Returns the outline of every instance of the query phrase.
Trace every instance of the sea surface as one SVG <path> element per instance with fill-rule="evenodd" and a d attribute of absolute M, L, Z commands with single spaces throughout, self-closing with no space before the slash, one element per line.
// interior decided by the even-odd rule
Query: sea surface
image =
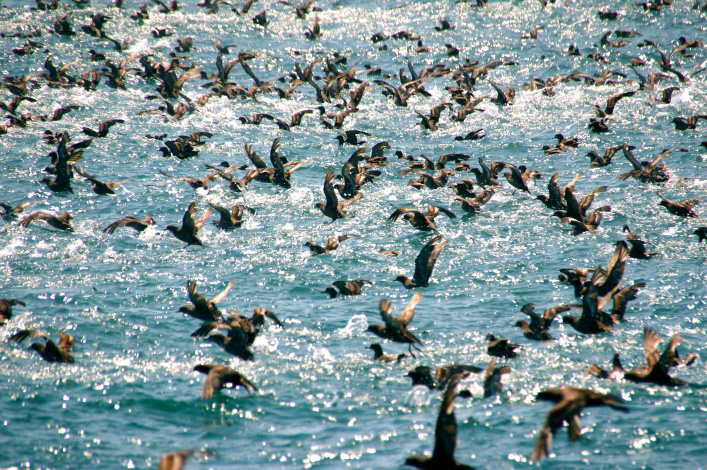
<path fill-rule="evenodd" d="M 216 72 L 214 38 L 235 46 L 224 63 L 245 51 L 258 54 L 248 64 L 262 81 L 275 79 L 337 51 L 349 60 L 341 69 L 379 65 L 397 87 L 399 70 L 445 64 L 454 70 L 466 61 L 512 61 L 476 81 L 475 96 L 496 95 L 487 80 L 519 90 L 511 105 L 499 106 L 486 100 L 463 122 L 453 122 L 445 109 L 436 132 L 421 129 L 417 115 L 450 99 L 445 87 L 456 85 L 449 75 L 424 82 L 430 96 L 413 95 L 407 108 L 398 107 L 371 81 L 382 77 L 357 75 L 372 86 L 342 128 L 368 131 L 365 147 L 387 140 L 389 163 L 349 209 L 350 218 L 330 222 L 313 204 L 324 200 L 322 185 L 327 168 L 338 172 L 357 146 L 338 146 L 335 130 L 324 129 L 316 111 L 288 133 L 266 119 L 260 126 L 242 124 L 237 117 L 264 111 L 287 121 L 293 112 L 318 106 L 312 86 L 301 86 L 289 101 L 265 92 L 253 99 L 215 97 L 180 120 L 145 111 L 161 105 L 144 97 L 156 93 L 157 82 L 126 72 L 127 91 L 101 85 L 91 93 L 81 88 L 50 88 L 39 79 L 17 111 L 50 114 L 59 106 L 79 106 L 55 123 L 33 120 L 0 136 L 0 201 L 36 203 L 25 211 L 71 212 L 75 233 L 63 233 L 38 220 L 26 228 L 0 221 L 0 297 L 24 301 L 0 332 L 0 468 L 63 469 L 156 469 L 161 454 L 177 449 L 211 448 L 219 457 L 191 459 L 187 469 L 398 469 L 410 455 L 431 453 L 441 394 L 411 385 L 406 372 L 417 365 L 488 364 L 485 336 L 490 332 L 523 345 L 520 357 L 510 360 L 502 396 L 484 400 L 481 374 L 461 382 L 474 398 L 457 400 L 457 460 L 484 469 L 707 469 L 707 249 L 692 232 L 707 223 L 704 206 L 697 206 L 698 219 L 683 220 L 661 208 L 656 191 L 678 202 L 695 196 L 707 203 L 707 123 L 701 120 L 695 130 L 675 131 L 672 118 L 707 113 L 707 72 L 698 73 L 707 57 L 704 45 L 671 60 L 690 80 L 681 84 L 675 75 L 618 103 L 607 134 L 590 133 L 586 123 L 611 95 L 640 88 L 630 59 L 644 58 L 639 74 L 660 73 L 656 48 L 638 46 L 652 40 L 668 55 L 680 38 L 707 40 L 707 13 L 682 0 L 654 13 L 630 2 L 604 1 L 489 1 L 485 7 L 447 1 L 318 1 L 305 20 L 297 19 L 292 8 L 276 1 L 260 0 L 242 17 L 225 4 L 213 15 L 190 0 L 169 15 L 148 3 L 149 18 L 141 23 L 129 18 L 143 2 L 128 0 L 117 10 L 109 0 L 93 0 L 83 8 L 64 0 L 58 11 L 33 11 L 33 1 L 4 0 L 0 12 L 0 32 L 41 31 L 40 48 L 26 57 L 13 54 L 27 39 L 0 37 L 0 75 L 41 74 L 47 55 L 74 75 L 104 64 L 88 60 L 91 48 L 116 63 L 131 56 L 154 54 L 154 60 L 168 59 L 179 38 L 193 37 L 194 48 L 181 63 L 202 65 L 207 75 Z M 653 260 L 628 260 L 622 284 L 647 283 L 612 334 L 585 336 L 559 321 L 551 329 L 555 342 L 529 342 L 514 325 L 524 304 L 533 302 L 540 309 L 575 301 L 572 288 L 558 282 L 558 269 L 606 266 L 627 222 L 658 254 Z M 381 323 L 379 301 L 387 297 L 397 315 L 412 297 L 394 277 L 413 274 L 415 257 L 434 234 L 416 231 L 406 221 L 388 222 L 387 217 L 401 205 L 425 210 L 427 203 L 447 207 L 459 216 L 438 218 L 439 234 L 447 241 L 410 328 L 425 344 L 416 356 L 391 365 L 374 363 L 368 346 L 379 339 L 365 330 L 370 323 Z M 413 156 L 467 153 L 471 167 L 483 159 L 521 164 L 544 173 L 527 194 L 515 191 L 505 182 L 480 215 L 464 215 L 450 188 L 417 190 L 407 185 L 406 162 L 393 156 L 396 149 Z M 255 307 L 269 307 L 284 322 L 285 330 L 268 323 L 254 344 L 255 362 L 241 361 L 207 340 L 189 337 L 201 322 L 177 311 L 188 302 L 186 281 L 195 279 L 200 293 L 211 298 L 232 280 L 236 283 L 219 307 L 250 315 Z M 534 464 L 528 460 L 550 404 L 533 398 L 540 390 L 564 384 L 617 394 L 626 399 L 630 414 L 599 408 L 584 410 L 581 440 L 571 444 L 564 429 L 555 436 L 551 457 Z M 588 364 L 608 367 L 615 351 L 629 367 L 643 363 L 643 328 L 648 326 L 662 334 L 661 349 L 673 333 L 682 335 L 681 354 L 698 353 L 697 364 L 672 371 L 691 385 L 677 388 L 584 378 Z M 105 181 L 130 180 L 112 196 L 97 196 L 78 174 L 72 182 L 74 193 L 52 193 L 41 181 L 52 149 L 41 137 L 45 129 L 70 132 L 74 143 L 86 138 L 80 130 L 108 119 L 125 119 L 85 150 L 81 168 Z M 243 194 L 233 193 L 222 180 L 198 191 L 157 171 L 200 177 L 209 173 L 203 164 L 249 163 L 243 145 L 250 144 L 266 160 L 275 137 L 287 159 L 307 161 L 292 177 L 290 190 L 254 181 Z M 612 205 L 596 234 L 575 236 L 536 199 L 556 171 L 562 185 L 583 171 L 575 187 L 579 195 L 606 184 L 593 206 Z M 185 246 L 164 229 L 179 223 L 192 200 L 201 214 L 213 203 L 228 207 L 240 202 L 256 210 L 239 229 L 224 233 L 208 222 L 199 233 L 205 247 Z M 632 169 L 620 151 L 608 168 L 590 167 L 587 152 L 626 142 L 640 160 L 650 160 L 665 149 L 678 147 L 664 158 L 673 178 L 661 187 L 615 177 Z M 47 364 L 26 344 L 9 343 L 8 336 L 25 327 L 74 335 L 75 364 Z M 261 389 L 250 396 L 242 389 L 225 390 L 210 400 L 200 399 L 204 376 L 191 369 L 203 363 L 230 365 Z M 197 131 L 213 133 L 192 159 L 163 158 L 159 141 L 144 136 L 164 133 L 170 139 Z M 557 84 L 554 96 L 522 88 L 529 80 L 579 72 L 592 75 L 610 70 L 622 73 L 599 87 L 579 81 Z M 110 16 L 104 30 L 119 41 L 134 40 L 123 53 L 80 31 L 96 11 Z M 107 235 L 101 229 L 123 216 L 150 214 L 158 223 L 138 236 L 129 228 Z M 336 280 L 369 279 L 360 296 L 331 299 L 322 291 Z M 358 234 L 329 254 L 312 257 L 303 243 L 342 234 Z M 558 132 L 579 139 L 580 146 L 552 156 L 542 152 Z M 602 34 L 616 29 L 640 32 L 621 48 L 599 46 Z M 374 45 L 372 34 L 418 33 L 429 52 L 416 53 L 417 42 L 391 39 Z M 70 11 L 76 35 L 69 38 L 51 33 L 54 19 Z M 200 77 L 186 81 L 183 91 L 194 102 L 208 91 Z M 228 78 L 249 88 L 254 82 L 236 65 Z M 322 38 L 311 42 L 303 35 L 318 15 Z M 455 142 L 454 137 L 483 127 L 485 139 Z M 381 340 L 386 353 L 407 353 L 407 346 Z M 659 103 L 662 89 L 678 86 L 669 105 Z M 251 18 L 267 8 L 268 26 L 254 26 Z M 437 32 L 438 18 L 447 18 L 455 28 Z M 617 20 L 600 20 L 599 11 L 618 11 Z M 543 26 L 535 40 L 521 38 L 535 26 Z M 175 35 L 156 39 L 150 33 L 160 27 Z M 609 64 L 587 59 L 589 52 L 602 53 Z M 446 56 L 447 42 L 460 50 L 458 57 Z M 379 254 L 380 247 L 401 252 L 397 258 Z M 568 56 L 568 45 L 576 44 L 583 56 Z M 7 103 L 13 95 L 3 88 L 0 99 Z M 451 182 L 474 175 L 459 171 Z"/>

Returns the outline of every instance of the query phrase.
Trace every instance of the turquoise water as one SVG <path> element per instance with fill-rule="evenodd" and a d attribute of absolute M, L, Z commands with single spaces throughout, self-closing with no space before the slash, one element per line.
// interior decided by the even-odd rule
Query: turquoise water
<path fill-rule="evenodd" d="M 5 1 L 0 12 L 0 31 L 41 30 L 44 47 L 23 58 L 10 52 L 27 39 L 0 38 L 0 69 L 3 76 L 41 72 L 48 48 L 56 65 L 74 62 L 71 75 L 102 65 L 88 61 L 91 47 L 116 62 L 139 53 L 166 59 L 179 38 L 193 37 L 195 48 L 184 62 L 202 65 L 208 74 L 216 71 L 214 36 L 238 50 L 261 53 L 248 64 L 263 81 L 276 78 L 336 50 L 349 58 L 348 66 L 370 64 L 393 76 L 411 60 L 417 70 L 442 62 L 454 70 L 468 58 L 482 63 L 506 59 L 517 63 L 489 71 L 490 80 L 519 89 L 511 106 L 499 107 L 487 100 L 462 123 L 452 122 L 445 110 L 436 133 L 420 129 L 416 115 L 449 99 L 444 87 L 456 84 L 450 76 L 434 78 L 424 85 L 431 97 L 413 96 L 407 108 L 398 108 L 374 87 L 343 127 L 369 132 L 368 144 L 389 141 L 389 164 L 348 211 L 353 217 L 331 223 L 313 204 L 324 199 L 321 186 L 328 167 L 338 171 L 356 147 L 339 145 L 313 114 L 288 133 L 267 120 L 259 126 L 241 124 L 237 117 L 265 111 L 287 121 L 293 112 L 318 106 L 312 87 L 303 85 L 290 101 L 262 93 L 254 100 L 214 98 L 179 121 L 139 112 L 159 106 L 143 97 L 155 93 L 156 83 L 127 72 L 127 92 L 101 85 L 92 93 L 79 88 L 49 88 L 40 80 L 18 111 L 45 114 L 69 103 L 80 107 L 57 122 L 31 122 L 0 137 L 0 201 L 37 203 L 28 209 L 73 213 L 75 233 L 62 233 L 38 221 L 26 228 L 0 222 L 0 296 L 26 302 L 0 331 L 0 468 L 156 468 L 160 455 L 173 449 L 209 447 L 220 457 L 190 460 L 187 468 L 400 468 L 407 456 L 432 451 L 439 394 L 411 386 L 405 374 L 416 365 L 489 364 L 484 338 L 489 331 L 523 345 L 498 399 L 484 399 L 480 375 L 462 382 L 475 398 L 457 401 L 457 459 L 475 467 L 513 469 L 535 466 L 527 461 L 550 404 L 533 400 L 539 390 L 569 384 L 622 395 L 632 411 L 627 415 L 600 408 L 584 411 L 582 439 L 572 444 L 562 431 L 553 442 L 554 456 L 539 463 L 542 468 L 707 468 L 706 391 L 707 248 L 691 232 L 707 223 L 705 216 L 685 222 L 660 208 L 656 188 L 669 199 L 707 198 L 705 122 L 695 130 L 675 131 L 672 118 L 706 113 L 705 72 L 682 84 L 672 75 L 655 88 L 618 102 L 609 134 L 592 134 L 586 127 L 594 105 L 619 92 L 638 89 L 630 58 L 646 58 L 641 74 L 659 73 L 655 49 L 637 47 L 648 38 L 669 54 L 679 37 L 705 40 L 706 15 L 682 0 L 656 13 L 625 2 L 555 3 L 491 1 L 484 9 L 448 2 L 316 2 L 322 10 L 298 21 L 289 6 L 261 0 L 242 18 L 225 7 L 212 16 L 191 2 L 178 12 L 164 15 L 150 5 L 150 19 L 140 25 L 129 17 L 141 3 L 127 0 L 123 10 L 106 7 L 108 0 L 95 1 L 71 15 L 77 35 L 70 39 L 48 33 L 58 13 L 29 10 L 29 2 Z M 623 283 L 647 283 L 612 334 L 590 338 L 561 323 L 552 326 L 557 342 L 530 343 L 514 325 L 525 302 L 542 307 L 575 302 L 571 289 L 557 281 L 558 268 L 606 265 L 627 222 L 661 254 L 651 261 L 628 260 Z M 386 219 L 400 205 L 422 208 L 429 203 L 451 208 L 459 217 L 437 219 L 440 234 L 448 241 L 410 327 L 425 345 L 416 358 L 392 365 L 373 364 L 367 324 L 380 322 L 378 303 L 387 297 L 399 313 L 412 295 L 393 278 L 412 275 L 415 256 L 432 235 Z M 478 158 L 522 164 L 545 173 L 528 194 L 514 193 L 505 181 L 480 216 L 464 216 L 450 189 L 417 190 L 408 186 L 395 150 L 418 156 L 460 152 Z M 232 280 L 236 283 L 220 307 L 249 314 L 257 306 L 272 308 L 287 328 L 266 326 L 255 343 L 255 362 L 241 362 L 210 342 L 189 337 L 200 322 L 176 311 L 188 302 L 185 283 L 193 278 L 208 298 Z M 682 334 L 681 354 L 698 353 L 697 365 L 673 371 L 692 385 L 677 389 L 583 378 L 590 363 L 607 367 L 615 350 L 629 366 L 643 362 L 642 327 L 651 326 L 664 336 Z M 40 181 L 52 147 L 41 138 L 45 129 L 70 132 L 75 143 L 83 139 L 80 130 L 117 117 L 125 120 L 86 150 L 80 167 L 106 181 L 130 180 L 112 196 L 99 196 L 77 175 L 73 195 L 52 193 Z M 294 173 L 290 190 L 255 182 L 241 195 L 219 181 L 205 191 L 159 175 L 158 170 L 186 176 L 206 176 L 205 163 L 248 162 L 242 147 L 249 142 L 265 159 L 275 137 L 287 159 L 308 161 Z M 563 184 L 579 171 L 578 194 L 606 184 L 593 206 L 612 205 L 597 233 L 575 237 L 535 198 L 555 171 Z M 178 223 L 192 200 L 202 214 L 210 202 L 229 207 L 242 202 L 258 211 L 239 229 L 223 233 L 209 223 L 199 233 L 206 247 L 185 247 L 163 228 Z M 615 177 L 631 168 L 620 153 L 609 168 L 591 168 L 586 153 L 626 141 L 640 160 L 650 160 L 664 149 L 679 145 L 665 160 L 674 178 L 661 188 Z M 48 364 L 25 345 L 10 344 L 6 338 L 23 327 L 75 335 L 75 364 Z M 231 365 L 259 387 L 259 394 L 229 389 L 210 401 L 200 400 L 203 377 L 191 369 L 200 362 Z M 576 81 L 555 86 L 552 98 L 521 87 L 533 77 L 545 78 L 580 71 L 591 75 L 607 70 L 625 73 L 618 83 L 592 87 Z M 213 132 L 195 159 L 163 159 L 158 142 L 144 135 L 165 133 L 171 138 L 197 131 Z M 120 40 L 135 39 L 124 53 L 79 31 L 95 11 L 108 11 L 108 35 Z M 603 33 L 617 28 L 642 32 L 622 48 L 601 50 L 611 65 L 588 60 Z M 159 224 L 137 236 L 127 228 L 107 236 L 101 230 L 119 217 L 152 215 Z M 342 279 L 370 279 L 361 296 L 329 300 L 323 289 Z M 346 233 L 359 234 L 328 255 L 311 257 L 304 243 Z M 402 30 L 417 32 L 431 51 L 418 55 L 415 42 L 392 39 L 373 45 L 371 35 Z M 548 157 L 542 150 L 557 132 L 580 139 L 580 148 Z M 706 54 L 702 46 L 690 57 L 672 59 L 683 74 L 698 69 Z M 194 102 L 207 91 L 199 78 L 188 81 L 183 90 Z M 318 14 L 323 38 L 310 42 L 302 35 Z M 457 142 L 453 137 L 481 128 L 487 132 L 483 140 Z M 655 101 L 666 86 L 680 86 L 669 105 Z M 229 79 L 249 87 L 253 81 L 236 65 Z M 270 25 L 256 28 L 250 18 L 267 7 Z M 619 10 L 616 21 L 599 20 L 597 10 Z M 149 32 L 158 27 L 176 31 L 173 37 L 153 38 Z M 491 86 L 481 78 L 476 85 L 477 97 L 493 93 Z M 450 19 L 456 29 L 435 31 L 440 16 Z M 543 25 L 537 40 L 520 39 L 533 27 Z M 386 353 L 406 352 L 403 345 L 384 342 Z M 446 56 L 446 42 L 460 48 L 459 58 Z M 576 43 L 584 57 L 567 56 L 568 45 Z M 381 247 L 401 252 L 397 259 L 378 254 Z M 0 90 L 2 102 L 13 98 L 9 90 Z"/>

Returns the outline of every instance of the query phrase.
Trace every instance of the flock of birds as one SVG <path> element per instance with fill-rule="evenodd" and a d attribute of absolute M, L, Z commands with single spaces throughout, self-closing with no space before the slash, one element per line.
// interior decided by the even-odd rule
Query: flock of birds
<path fill-rule="evenodd" d="M 408 59 L 409 77 L 402 68 L 397 76 L 384 75 L 380 67 L 348 65 L 342 53 L 319 57 L 303 67 L 297 62 L 290 74 L 265 80 L 258 77 L 248 63 L 260 54 L 241 51 L 235 60 L 226 61 L 232 47 L 214 39 L 215 72 L 206 73 L 206 64 L 185 65 L 193 40 L 180 38 L 172 56 L 160 61 L 151 54 L 128 55 L 117 64 L 91 49 L 91 60 L 103 65 L 77 74 L 50 53 L 45 55 L 42 72 L 1 78 L 3 92 L 12 94 L 11 100 L 0 103 L 8 121 L 0 127 L 0 133 L 10 133 L 16 128 L 36 128 L 38 121 L 57 121 L 79 107 L 72 105 L 57 109 L 51 116 L 21 110 L 36 101 L 31 92 L 38 87 L 66 88 L 81 87 L 89 92 L 106 87 L 126 90 L 128 74 L 142 78 L 141 87 L 157 86 L 145 99 L 161 104 L 140 114 L 160 114 L 176 120 L 197 112 L 211 98 L 254 100 L 261 94 L 278 95 L 283 101 L 307 90 L 316 97 L 317 105 L 282 118 L 262 113 L 238 118 L 243 125 L 264 125 L 268 120 L 287 133 L 307 119 L 315 119 L 343 145 L 358 147 L 337 174 L 330 168 L 324 173 L 323 200 L 315 205 L 331 222 L 351 216 L 356 203 L 364 197 L 363 186 L 377 180 L 390 162 L 385 152 L 395 147 L 388 142 L 377 142 L 369 151 L 362 145 L 370 133 L 345 127 L 347 117 L 358 112 L 367 95 L 377 90 L 399 107 L 407 107 L 411 96 L 430 96 L 424 85 L 432 80 L 446 80 L 449 98 L 426 113 L 414 111 L 421 127 L 430 133 L 437 131 L 444 112 L 448 110 L 452 121 L 462 122 L 488 101 L 502 109 L 512 104 L 518 90 L 494 83 L 488 76 L 494 68 L 516 65 L 509 61 L 494 61 L 484 64 L 468 60 L 454 69 L 442 63 L 418 71 Z M 557 315 L 575 309 L 581 312 L 579 316 L 564 314 L 562 321 L 584 335 L 604 334 L 620 326 L 631 302 L 647 284 L 623 282 L 628 258 L 649 260 L 657 254 L 646 249 L 647 242 L 625 225 L 626 240 L 618 241 L 607 266 L 562 268 L 559 280 L 573 287 L 579 303 L 551 306 L 539 314 L 532 303 L 522 306 L 524 317 L 515 324 L 529 341 L 552 341 L 551 329 Z M 582 73 L 531 80 L 522 90 L 540 89 L 551 98 L 555 84 L 581 81 L 587 86 L 604 85 L 631 86 L 633 90 L 612 95 L 603 106 L 593 105 L 597 115 L 586 124 L 590 132 L 608 132 L 621 99 L 648 99 L 668 103 L 680 86 L 706 70 L 704 60 L 687 72 L 684 65 L 704 46 L 699 40 L 682 38 L 667 54 L 653 40 L 643 40 L 648 59 L 637 59 L 630 69 L 635 79 L 615 70 L 592 76 Z M 398 149 L 395 160 L 408 166 L 398 174 L 416 176 L 406 183 L 413 188 L 453 191 L 462 211 L 478 215 L 497 193 L 508 189 L 498 180 L 501 173 L 513 192 L 532 194 L 530 183 L 543 177 L 539 171 L 505 162 L 478 160 L 478 167 L 471 167 L 469 154 L 443 154 L 436 161 L 424 155 L 419 159 Z M 503 376 L 512 372 L 510 366 L 493 360 L 484 369 L 462 363 L 432 368 L 422 365 L 408 372 L 413 383 L 443 392 L 432 456 L 409 456 L 404 464 L 425 469 L 472 468 L 455 460 L 456 429 L 455 398 L 471 395 L 468 391 L 456 392 L 457 384 L 471 374 L 484 373 L 484 397 L 501 394 Z M 198 293 L 196 281 L 187 281 L 189 303 L 178 311 L 204 322 L 191 336 L 206 338 L 243 361 L 256 360 L 251 347 L 267 319 L 284 330 L 284 325 L 271 310 L 257 307 L 251 317 L 232 312 L 226 317 L 217 305 L 225 299 L 234 282 L 209 299 Z M 184 177 L 160 171 L 161 176 L 182 180 L 196 190 L 225 181 L 233 194 L 254 190 L 254 183 L 278 185 L 284 191 L 291 187 L 294 172 L 309 162 L 288 160 L 276 138 L 269 149 L 269 165 L 249 143 L 244 146 L 247 164 L 206 164 L 207 176 Z M 80 131 L 91 138 L 74 143 L 69 131 L 43 133 L 46 142 L 56 147 L 42 181 L 55 197 L 70 197 L 78 174 L 100 196 L 115 194 L 116 189 L 129 181 L 106 182 L 79 165 L 94 139 L 103 138 L 126 121 L 111 119 L 101 122 L 97 131 L 86 127 Z M 567 422 L 571 441 L 580 439 L 580 416 L 584 407 L 605 406 L 628 412 L 621 397 L 568 386 L 540 391 L 536 398 L 554 403 L 542 426 L 530 459 L 539 460 L 551 453 L 552 436 Z M 694 364 L 696 355 L 679 356 L 680 335 L 674 334 L 661 352 L 658 332 L 644 328 L 645 363 L 626 370 L 615 353 L 610 371 L 591 364 L 586 373 L 600 378 L 679 387 L 687 383 L 671 375 L 672 368 Z M 627 143 L 618 143 L 601 154 L 591 150 L 588 164 L 596 167 L 616 164 L 611 159 L 621 153 L 633 169 L 619 176 L 623 181 L 631 178 L 660 197 L 660 206 L 677 221 L 696 217 L 697 197 L 678 202 L 665 198 L 656 190 L 675 177 L 663 160 L 676 148 L 667 149 L 649 161 L 640 161 Z M 580 172 L 560 187 L 560 173 L 553 174 L 547 185 L 548 195 L 538 194 L 537 199 L 577 236 L 596 232 L 609 205 L 591 209 L 594 198 L 608 189 L 602 185 L 580 196 L 573 186 L 584 175 Z M 456 219 L 453 209 L 430 204 L 425 213 L 409 206 L 398 207 L 387 219 L 393 224 L 403 218 L 413 229 L 433 234 L 417 256 L 412 277 L 400 276 L 396 278 L 406 289 L 428 288 L 437 261 L 449 241 L 438 234 L 439 217 Z M 423 293 L 418 289 L 398 316 L 387 298 L 380 301 L 381 324 L 371 324 L 367 330 L 381 339 L 408 345 L 408 354 L 386 355 L 380 343 L 370 344 L 376 361 L 399 363 L 424 345 L 409 328 Z M 242 204 L 225 207 L 211 203 L 199 217 L 196 202 L 189 204 L 180 224 L 165 227 L 180 243 L 205 247 L 198 233 L 212 216 L 218 230 L 239 230 L 247 216 L 257 210 Z M 120 0 L 104 12 L 96 11 L 77 32 L 72 24 L 80 17 L 55 1 L 37 0 L 37 9 L 58 11 L 50 33 L 67 37 L 83 34 L 93 36 L 98 44 L 112 44 L 121 54 L 130 46 L 110 37 L 105 28 L 124 3 Z M 59 343 L 40 330 L 22 329 L 9 338 L 18 344 L 30 338 L 42 338 L 29 346 L 48 362 L 73 363 L 74 337 L 59 331 Z M 207 375 L 201 397 L 207 400 L 224 387 L 243 387 L 250 393 L 259 390 L 248 378 L 224 364 L 197 364 L 193 370 Z M 32 202 L 1 203 L 3 219 L 27 228 L 40 220 L 57 229 L 72 233 L 72 214 L 40 211 L 23 216 Z M 176 137 L 153 136 L 165 158 L 187 159 L 198 157 L 199 149 L 212 134 L 206 130 Z M 624 47 L 637 31 L 611 31 L 601 36 L 599 48 L 587 56 L 601 64 L 601 50 Z M 130 15 L 135 22 L 178 11 L 183 4 L 154 0 Z M 140 232 L 158 223 L 151 215 L 121 217 L 102 230 L 109 235 L 124 227 Z M 336 280 L 325 292 L 331 297 L 359 295 L 372 282 L 362 279 Z M 518 355 L 519 345 L 489 333 L 487 354 L 509 361 Z M 2 34 L 28 41 L 13 52 L 19 56 L 37 54 L 44 47 L 40 42 L 46 30 Z M 247 16 L 258 0 L 251 0 L 241 7 L 222 0 L 205 0 L 197 5 L 214 14 L 226 9 Z M 183 450 L 163 455 L 159 469 L 181 469 L 189 455 L 213 455 L 209 450 Z M 389 39 L 418 41 L 418 52 L 425 52 L 419 34 L 402 30 L 392 35 L 376 32 L 370 40 L 381 49 Z M 357 234 L 331 235 L 324 246 L 307 241 L 312 256 L 326 255 Z M 557 144 L 543 148 L 547 155 L 558 154 L 581 144 L 577 139 L 557 134 Z M 11 324 L 13 307 L 26 305 L 18 299 L 1 299 L 0 325 Z M 676 131 L 693 131 L 705 115 L 674 117 Z M 300 5 L 278 2 L 293 8 L 297 18 L 305 20 L 311 12 L 321 11 L 312 0 Z M 194 100 L 181 90 L 187 82 L 198 80 L 210 91 Z M 314 42 L 325 34 L 317 17 L 305 34 Z M 649 12 L 671 7 L 672 1 L 660 0 L 639 5 Z M 240 66 L 253 83 L 238 84 L 228 75 Z M 251 17 L 256 28 L 267 28 L 267 8 Z M 480 140 L 486 136 L 483 128 L 455 137 L 459 140 Z M 484 81 L 495 91 L 484 97 L 477 87 Z M 168 37 L 175 32 L 159 28 L 152 31 L 154 37 Z M 700 243 L 707 237 L 707 226 L 694 229 Z M 639 71 L 654 62 L 660 69 L 645 76 Z M 450 21 L 441 18 L 437 32 L 454 28 Z M 599 16 L 608 22 L 617 12 L 599 11 Z M 380 254 L 395 257 L 400 253 L 381 247 Z M 451 180 L 465 171 L 476 178 Z M 533 40 L 543 28 L 534 28 L 527 38 Z M 457 48 L 447 44 L 449 57 L 459 53 Z M 76 7 L 87 6 L 89 1 L 73 0 Z M 567 54 L 582 54 L 573 44 Z M 479 0 L 470 6 L 484 8 L 485 1 Z M 142 68 L 127 67 L 136 60 Z"/>

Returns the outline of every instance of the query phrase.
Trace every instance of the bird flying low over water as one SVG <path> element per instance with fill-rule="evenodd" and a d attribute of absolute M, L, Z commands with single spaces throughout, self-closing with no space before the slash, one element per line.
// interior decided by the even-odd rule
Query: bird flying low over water
<path fill-rule="evenodd" d="M 197 283 L 190 279 L 187 283 L 187 288 L 189 299 L 192 304 L 180 307 L 178 311 L 203 321 L 220 321 L 224 319 L 221 311 L 215 306 L 226 297 L 235 283 L 231 280 L 228 284 L 222 291 L 210 299 L 207 300 L 205 297 L 197 293 Z"/>
<path fill-rule="evenodd" d="M 380 300 L 380 313 L 385 325 L 375 324 L 369 325 L 367 331 L 371 332 L 382 338 L 397 342 L 409 344 L 409 350 L 412 356 L 412 349 L 413 345 L 422 345 L 422 342 L 412 333 L 407 328 L 414 318 L 415 312 L 415 306 L 422 300 L 422 293 L 418 290 L 412 297 L 407 305 L 398 317 L 392 317 L 392 304 L 386 299 Z"/>
<path fill-rule="evenodd" d="M 57 344 L 51 339 L 47 333 L 32 329 L 25 330 L 20 330 L 9 338 L 10 341 L 20 343 L 29 338 L 41 338 L 45 340 L 44 344 L 37 342 L 31 344 L 30 349 L 35 350 L 46 362 L 74 363 L 74 358 L 71 351 L 75 343 L 74 337 L 62 332 L 57 332 L 61 341 Z"/>
<path fill-rule="evenodd" d="M 681 365 L 692 365 L 698 356 L 694 353 L 689 354 L 684 361 L 677 352 L 677 346 L 682 340 L 679 334 L 673 335 L 662 353 L 658 351 L 660 336 L 654 329 L 644 327 L 644 342 L 645 356 L 647 364 L 640 365 L 631 370 L 625 370 L 619 358 L 619 354 L 615 354 L 612 361 L 613 365 L 613 370 L 609 372 L 603 370 L 595 364 L 590 365 L 585 375 L 593 375 L 599 378 L 609 378 L 613 376 L 637 383 L 650 383 L 658 385 L 675 386 L 680 386 L 688 384 L 684 380 L 673 377 L 669 374 L 671 368 Z"/>
<path fill-rule="evenodd" d="M 408 289 L 419 287 L 428 287 L 430 278 L 438 257 L 442 250 L 449 242 L 445 240 L 443 241 L 441 236 L 436 236 L 426 244 L 416 258 L 415 263 L 415 270 L 412 280 L 402 275 L 395 279 L 400 282 Z"/>
<path fill-rule="evenodd" d="M 590 390 L 571 387 L 561 387 L 561 388 L 541 390 L 535 398 L 556 403 L 548 412 L 542 428 L 539 433 L 536 445 L 530 459 L 537 461 L 548 455 L 551 449 L 552 438 L 562 426 L 564 422 L 568 422 L 570 442 L 578 440 L 581 434 L 580 415 L 585 407 L 608 406 L 619 411 L 628 412 L 628 408 L 623 405 L 624 400 L 615 395 L 598 393 Z"/>
<path fill-rule="evenodd" d="M 258 390 L 256 386 L 251 383 L 247 378 L 235 370 L 225 366 L 210 364 L 199 364 L 192 370 L 207 374 L 204 384 L 203 391 L 201 397 L 203 399 L 210 399 L 216 390 L 221 390 L 228 385 L 235 387 L 243 386 L 249 394 Z"/>
<path fill-rule="evenodd" d="M 452 219 L 456 218 L 455 214 L 447 209 L 439 206 L 432 205 L 428 205 L 428 210 L 425 214 L 409 207 L 401 207 L 397 209 L 389 216 L 388 220 L 392 222 L 396 221 L 401 215 L 416 229 L 422 231 L 437 231 L 437 227 L 433 220 L 441 213 Z"/>
<path fill-rule="evenodd" d="M 171 232 L 178 240 L 185 242 L 188 246 L 194 244 L 204 246 L 202 241 L 197 236 L 199 229 L 202 228 L 205 223 L 207 218 L 211 215 L 213 209 L 208 209 L 202 216 L 195 221 L 193 217 L 196 213 L 196 203 L 192 202 L 189 206 L 183 217 L 182 226 L 178 227 L 171 225 L 167 226 L 166 230 Z"/>

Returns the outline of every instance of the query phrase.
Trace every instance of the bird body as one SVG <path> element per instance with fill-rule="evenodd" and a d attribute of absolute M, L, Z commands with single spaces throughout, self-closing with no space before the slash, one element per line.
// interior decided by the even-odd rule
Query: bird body
<path fill-rule="evenodd" d="M 407 289 L 418 287 L 428 287 L 430 278 L 438 257 L 442 250 L 449 242 L 445 240 L 443 241 L 441 236 L 436 236 L 426 244 L 416 258 L 415 263 L 415 270 L 412 280 L 404 276 L 398 276 L 395 280 L 401 282 Z"/>

